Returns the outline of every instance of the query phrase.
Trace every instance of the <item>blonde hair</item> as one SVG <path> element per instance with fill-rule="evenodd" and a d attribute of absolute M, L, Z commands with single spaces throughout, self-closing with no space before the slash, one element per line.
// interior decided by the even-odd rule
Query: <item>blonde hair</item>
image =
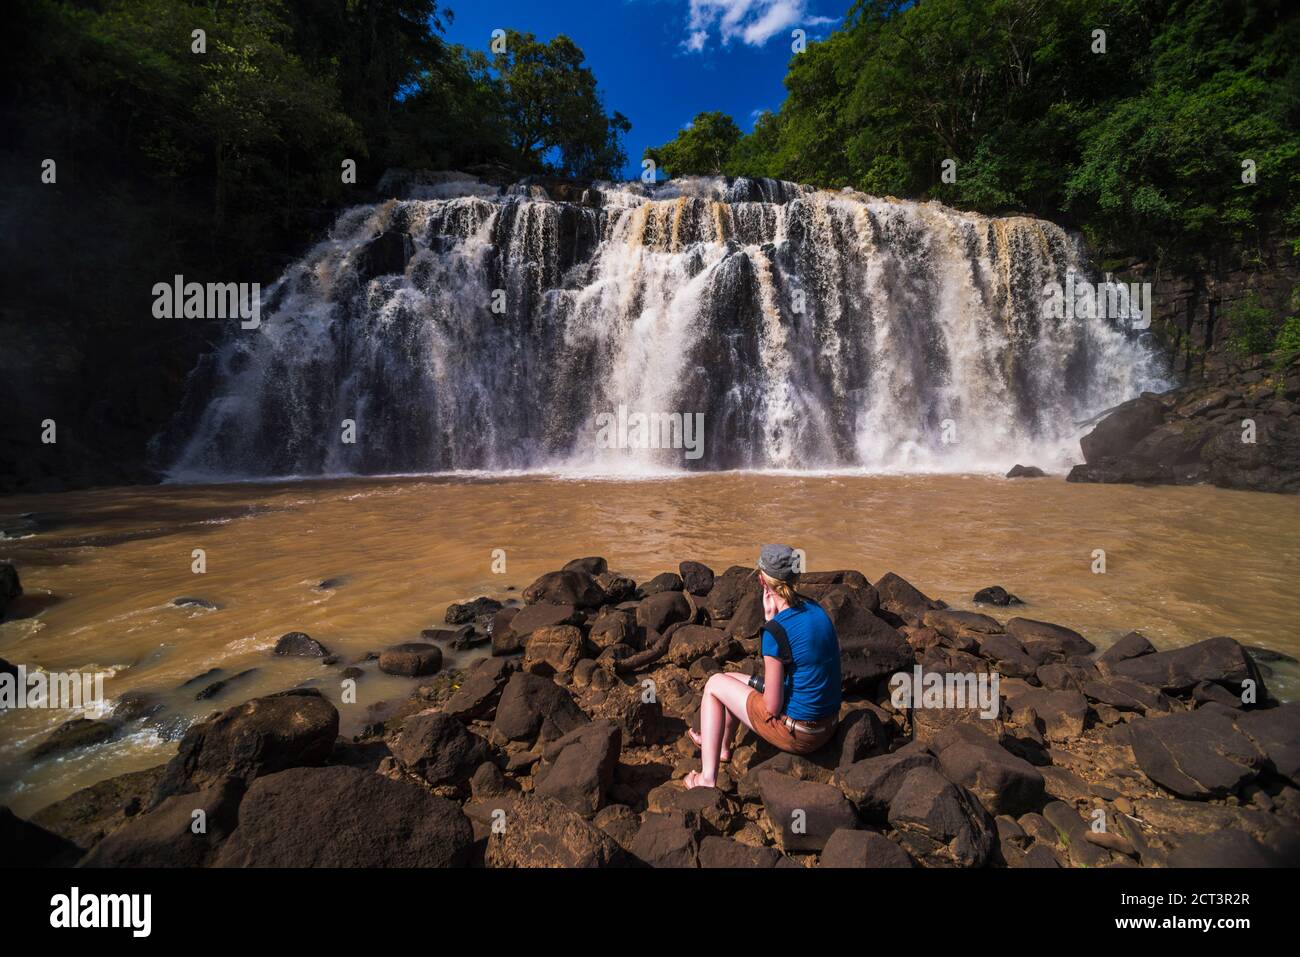
<path fill-rule="evenodd" d="M 772 578 L 760 569 L 759 574 L 763 582 L 780 598 L 793 608 L 803 603 L 796 590 L 798 578 L 797 573 L 787 582 Z"/>

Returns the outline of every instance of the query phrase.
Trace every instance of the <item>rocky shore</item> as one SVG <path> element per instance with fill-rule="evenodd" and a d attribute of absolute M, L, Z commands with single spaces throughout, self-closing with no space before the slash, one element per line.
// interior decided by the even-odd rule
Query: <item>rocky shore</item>
<path fill-rule="evenodd" d="M 953 610 L 892 573 L 873 583 L 852 570 L 807 573 L 799 589 L 825 606 L 840 634 L 846 695 L 836 736 L 807 758 L 782 754 L 743 731 L 716 787 L 685 790 L 679 780 L 700 763 L 686 729 L 695 722 L 703 684 L 715 671 L 750 668 L 763 618 L 759 586 L 747 567 L 715 571 L 695 560 L 640 583 L 608 569 L 604 559 L 584 557 L 538 579 L 518 599 L 482 597 L 447 608 L 443 625 L 331 674 L 341 682 L 363 680 L 368 668 L 412 676 L 412 695 L 351 740 L 339 736 L 339 709 L 314 687 L 296 688 L 220 711 L 189 728 L 168 764 L 102 781 L 23 820 L 0 808 L 0 856 L 7 865 L 149 866 L 826 867 L 1166 867 L 1271 866 L 1300 863 L 1300 703 L 1278 704 L 1265 687 L 1264 653 L 1222 636 L 1162 652 L 1134 632 L 1102 652 L 1070 628 L 1002 613 L 1022 601 L 996 585 L 976 598 L 995 614 Z M 992 716 L 970 701 L 917 699 L 899 706 L 890 677 L 919 673 L 988 681 L 997 691 Z M 464 671 L 442 671 L 442 646 L 490 648 L 491 654 Z M 276 652 L 335 660 L 307 636 L 291 632 Z"/>
<path fill-rule="evenodd" d="M 1146 393 L 1111 410 L 1080 443 L 1086 463 L 1073 467 L 1068 480 L 1078 482 L 1193 485 L 1207 483 L 1223 488 L 1284 493 L 1300 493 L 1300 356 L 1297 352 L 1284 363 L 1270 356 L 1238 360 L 1221 359 L 1205 377 L 1164 393 Z"/>

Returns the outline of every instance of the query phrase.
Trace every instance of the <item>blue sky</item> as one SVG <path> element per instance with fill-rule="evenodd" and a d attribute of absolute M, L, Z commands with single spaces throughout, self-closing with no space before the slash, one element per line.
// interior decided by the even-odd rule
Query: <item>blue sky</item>
<path fill-rule="evenodd" d="M 601 88 L 608 111 L 618 110 L 630 119 L 633 128 L 624 140 L 629 160 L 625 176 L 638 176 L 643 148 L 668 141 L 701 110 L 720 110 L 733 116 L 744 131 L 750 131 L 757 110 L 778 108 L 786 95 L 782 83 L 791 54 L 791 31 L 801 27 L 811 41 L 824 36 L 839 25 L 852 0 L 456 0 L 445 0 L 455 17 L 446 34 L 449 41 L 486 51 L 493 29 L 516 29 L 548 40 L 561 32 L 571 37 L 584 51 Z"/>

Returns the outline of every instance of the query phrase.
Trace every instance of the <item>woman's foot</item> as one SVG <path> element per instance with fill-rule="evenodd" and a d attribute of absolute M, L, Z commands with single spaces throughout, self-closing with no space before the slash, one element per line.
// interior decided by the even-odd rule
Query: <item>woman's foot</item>
<path fill-rule="evenodd" d="M 702 747 L 702 739 L 698 732 L 691 728 L 688 728 L 688 734 L 696 747 Z M 720 761 L 725 762 L 730 760 L 731 754 L 730 748 L 724 744 L 720 752 Z"/>
<path fill-rule="evenodd" d="M 701 771 L 692 771 L 687 774 L 683 780 L 684 787 L 688 790 L 697 787 L 715 787 L 717 782 L 709 782 L 705 780 Z"/>

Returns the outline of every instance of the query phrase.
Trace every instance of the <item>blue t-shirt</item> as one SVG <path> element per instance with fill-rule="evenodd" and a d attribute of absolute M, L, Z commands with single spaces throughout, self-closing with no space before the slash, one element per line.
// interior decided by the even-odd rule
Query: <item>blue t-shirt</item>
<path fill-rule="evenodd" d="M 842 691 L 840 651 L 834 626 L 826 612 L 816 603 L 810 600 L 797 607 L 786 608 L 772 619 L 785 629 L 795 664 L 793 669 L 787 668 L 783 687 L 784 713 L 796 720 L 815 720 L 837 714 L 841 703 Z M 775 640 L 765 629 L 762 633 L 762 655 L 779 658 L 780 654 Z"/>

